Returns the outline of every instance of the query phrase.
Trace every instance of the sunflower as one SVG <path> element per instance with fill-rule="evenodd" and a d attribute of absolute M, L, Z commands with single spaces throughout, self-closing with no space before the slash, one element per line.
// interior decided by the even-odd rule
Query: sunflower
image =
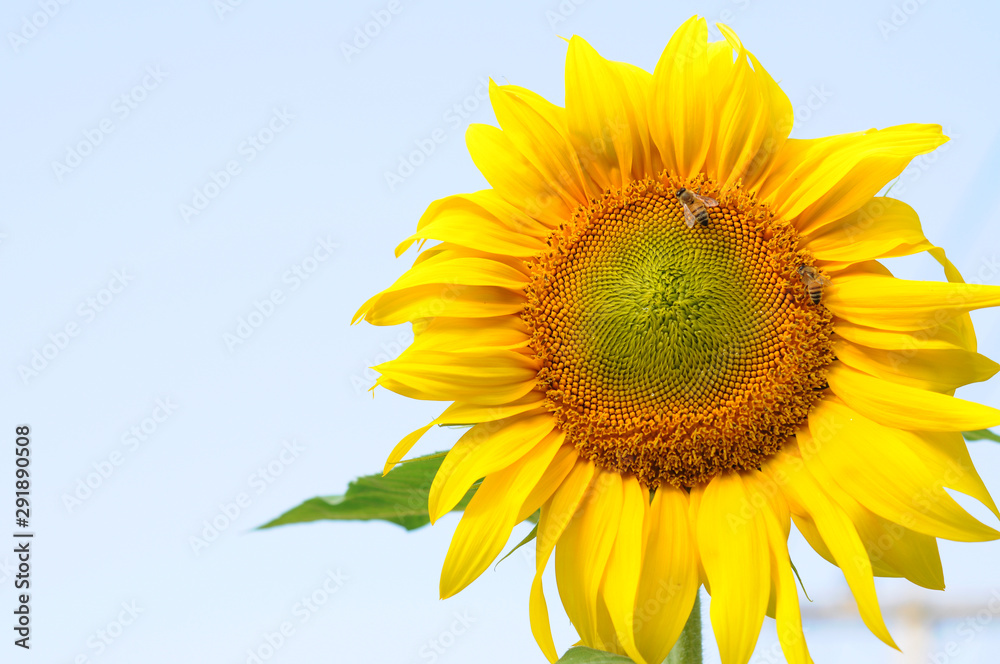
<path fill-rule="evenodd" d="M 998 425 L 1000 410 L 953 397 L 957 386 L 990 378 L 1000 366 L 978 353 L 969 310 L 1000 304 L 1000 288 L 966 283 L 941 249 L 928 242 L 912 207 L 876 194 L 914 158 L 946 142 L 939 125 L 912 124 L 816 139 L 790 139 L 794 110 L 785 94 L 728 26 L 718 25 L 725 40 L 709 43 L 705 20 L 693 16 L 672 36 L 652 74 L 629 64 L 605 60 L 579 36 L 568 40 L 564 109 L 521 87 L 490 84 L 490 98 L 500 126 L 471 125 L 466 136 L 472 158 L 492 188 L 432 202 L 397 255 L 418 241 L 436 240 L 394 284 L 365 303 L 356 316 L 379 326 L 412 322 L 415 342 L 396 359 L 378 366 L 378 385 L 410 398 L 453 402 L 439 417 L 401 440 L 388 458 L 387 473 L 435 423 L 472 425 L 445 457 L 432 485 L 428 508 L 432 522 L 453 509 L 475 482 L 482 480 L 455 531 L 441 574 L 440 595 L 450 597 L 478 577 L 500 553 L 515 526 L 540 509 L 530 607 L 531 630 L 548 660 L 556 660 L 541 576 L 553 552 L 559 597 L 583 644 L 652 664 L 664 660 L 685 624 L 702 584 L 712 596 L 710 613 L 723 663 L 743 664 L 751 657 L 765 614 L 775 618 L 782 648 L 789 662 L 809 662 L 787 542 L 792 521 L 819 554 L 842 569 L 866 626 L 893 648 L 876 599 L 873 576 L 903 577 L 924 588 L 944 588 L 936 538 L 983 542 L 1000 536 L 962 509 L 944 488 L 970 495 L 1000 515 L 972 462 L 960 431 Z M 925 252 L 943 265 L 947 283 L 896 279 L 877 259 Z"/>

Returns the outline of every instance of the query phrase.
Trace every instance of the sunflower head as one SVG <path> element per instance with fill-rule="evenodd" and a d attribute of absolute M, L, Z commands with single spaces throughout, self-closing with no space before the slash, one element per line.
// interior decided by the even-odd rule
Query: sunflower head
<path fill-rule="evenodd" d="M 663 661 L 681 630 L 702 583 L 712 592 L 711 617 L 725 664 L 747 663 L 769 606 L 777 620 L 779 639 L 789 662 L 808 662 L 786 543 L 792 520 L 819 553 L 842 568 L 868 627 L 892 646 L 874 595 L 873 575 L 903 576 L 924 587 L 943 587 L 935 537 L 977 542 L 999 536 L 958 507 L 944 487 L 971 495 L 998 512 L 971 462 L 960 432 L 1000 424 L 1000 411 L 953 397 L 956 387 L 991 377 L 999 366 L 978 354 L 968 311 L 1000 303 L 1000 288 L 965 284 L 942 250 L 925 240 L 915 211 L 900 201 L 875 195 L 913 159 L 945 142 L 939 126 L 913 124 L 817 139 L 791 139 L 792 109 L 786 95 L 729 28 L 719 25 L 725 40 L 709 43 L 704 19 L 691 18 L 671 38 L 653 72 L 602 58 L 579 36 L 568 41 L 565 109 L 515 85 L 489 86 L 499 126 L 472 125 L 467 134 L 469 151 L 491 188 L 435 201 L 397 253 L 418 241 L 436 240 L 394 284 L 365 303 L 357 317 L 382 325 L 412 322 L 416 340 L 400 357 L 379 366 L 379 385 L 412 398 L 452 402 L 433 422 L 404 438 L 389 456 L 387 473 L 433 424 L 473 424 L 447 455 L 432 485 L 429 508 L 432 521 L 452 509 L 475 481 L 483 479 L 456 530 L 441 577 L 441 596 L 453 595 L 478 576 L 501 551 L 515 525 L 539 510 L 536 575 L 530 596 L 532 630 L 548 658 L 556 659 L 540 577 L 554 551 L 560 598 L 584 644 L 652 663 Z M 943 265 L 947 283 L 896 280 L 877 259 L 927 251 Z M 892 531 L 891 546 L 876 545 Z"/>
<path fill-rule="evenodd" d="M 826 387 L 826 370 L 832 359 L 832 317 L 826 308 L 811 305 L 797 271 L 813 259 L 800 248 L 797 232 L 736 186 L 725 192 L 704 177 L 684 188 L 664 173 L 631 182 L 577 209 L 569 222 L 552 235 L 549 248 L 528 265 L 532 271 L 523 319 L 531 333 L 530 347 L 541 363 L 537 382 L 561 430 L 580 453 L 604 467 L 635 476 L 647 488 L 666 482 L 681 487 L 697 486 L 724 471 L 756 469 L 792 435 Z M 714 207 L 696 207 L 706 223 L 687 225 L 684 199 L 695 187 Z"/>

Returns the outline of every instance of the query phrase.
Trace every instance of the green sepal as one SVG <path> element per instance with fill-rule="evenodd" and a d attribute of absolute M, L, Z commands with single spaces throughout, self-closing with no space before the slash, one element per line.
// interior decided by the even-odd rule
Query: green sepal
<path fill-rule="evenodd" d="M 806 598 L 810 602 L 812 602 L 805 587 L 801 577 L 796 567 L 789 556 L 790 566 Z"/>
<path fill-rule="evenodd" d="M 634 661 L 623 656 L 610 653 L 581 646 L 576 646 L 571 648 L 558 660 L 557 664 L 629 664 Z"/>
<path fill-rule="evenodd" d="M 514 547 L 506 554 L 494 565 L 494 569 L 504 560 L 512 554 L 518 549 L 536 538 L 538 526 L 536 517 L 535 525 L 529 533 Z M 530 516 L 528 520 L 532 519 Z"/>
<path fill-rule="evenodd" d="M 980 430 L 970 431 L 963 432 L 963 437 L 969 441 L 988 440 L 996 442 L 1000 442 L 1000 436 L 989 429 L 984 429 Z"/>

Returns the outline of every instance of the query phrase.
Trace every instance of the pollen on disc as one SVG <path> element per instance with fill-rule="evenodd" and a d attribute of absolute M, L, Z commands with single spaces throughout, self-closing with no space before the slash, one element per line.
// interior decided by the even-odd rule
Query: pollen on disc
<path fill-rule="evenodd" d="M 549 238 L 549 249 L 531 264 L 532 276 L 524 318 L 532 332 L 531 346 L 543 363 L 538 379 L 547 395 L 546 404 L 579 452 L 603 466 L 636 475 L 647 487 L 666 482 L 691 487 L 727 470 L 756 468 L 794 433 L 824 389 L 826 368 L 832 360 L 831 315 L 824 307 L 810 304 L 795 270 L 808 258 L 799 251 L 796 231 L 738 189 L 720 193 L 712 182 L 680 183 L 663 176 L 635 182 L 577 210 L 572 219 Z M 709 211 L 709 225 L 687 228 L 675 190 L 691 185 L 720 203 Z"/>

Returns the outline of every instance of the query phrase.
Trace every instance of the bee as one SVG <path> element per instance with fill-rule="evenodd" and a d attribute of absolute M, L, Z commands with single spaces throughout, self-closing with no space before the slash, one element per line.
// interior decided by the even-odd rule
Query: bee
<path fill-rule="evenodd" d="M 703 226 L 707 226 L 709 221 L 708 207 L 715 207 L 719 204 L 715 199 L 697 194 L 685 188 L 681 188 L 676 191 L 676 195 L 683 205 L 685 221 L 688 228 L 693 228 L 696 222 Z"/>
<path fill-rule="evenodd" d="M 802 265 L 797 270 L 797 271 L 804 285 L 807 293 L 813 305 L 819 304 L 822 296 L 822 288 L 832 283 L 829 278 L 822 275 L 813 267 Z"/>

